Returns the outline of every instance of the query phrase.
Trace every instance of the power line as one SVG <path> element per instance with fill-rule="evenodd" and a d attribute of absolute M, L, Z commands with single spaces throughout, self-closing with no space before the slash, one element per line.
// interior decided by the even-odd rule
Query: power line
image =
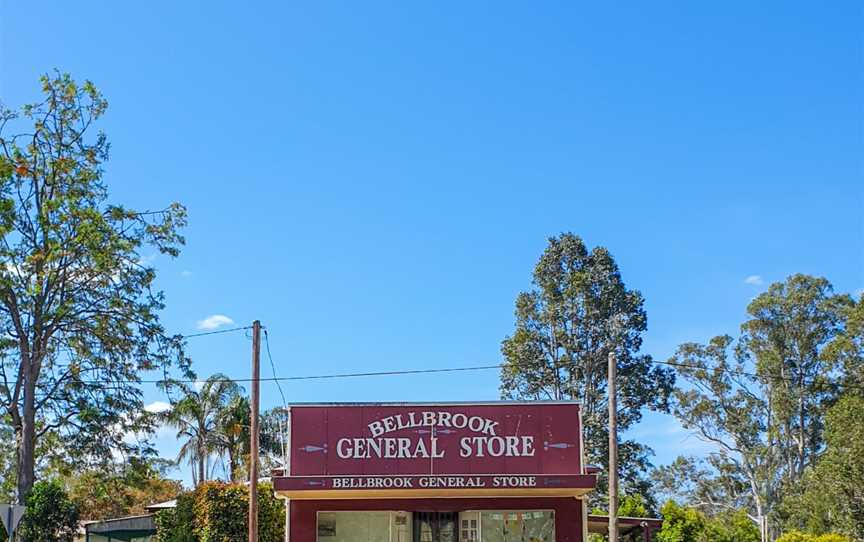
<path fill-rule="evenodd" d="M 275 376 L 275 363 L 273 377 L 257 379 L 261 382 L 277 382 L 320 380 L 351 378 L 376 377 L 468 372 L 506 368 L 508 364 L 497 364 L 461 367 L 439 368 L 342 373 L 311 375 L 303 375 L 279 377 Z M 150 384 L 181 383 L 192 384 L 205 381 L 201 379 L 160 379 L 158 380 L 128 380 L 102 381 L 98 380 L 82 381 L 84 384 L 97 386 L 101 384 Z M 753 373 L 724 370 L 723 373 L 735 376 L 748 376 L 754 378 L 766 378 L 791 382 L 796 384 L 800 382 L 794 378 L 775 375 L 767 377 Z M 654 363 L 682 368 L 695 369 L 714 370 L 703 366 L 667 361 L 654 361 Z M 252 382 L 253 378 L 226 378 L 212 380 L 216 382 L 226 382 L 245 383 Z M 864 390 L 864 385 L 858 385 L 850 383 L 834 383 L 838 388 L 859 389 Z M 822 385 L 826 383 L 809 380 L 800 383 L 806 385 Z M 268 356 L 272 361 L 272 357 L 268 352 Z"/>
<path fill-rule="evenodd" d="M 277 379 L 275 364 L 272 357 L 271 350 L 270 352 L 269 336 L 268 332 L 266 328 L 264 328 L 264 339 L 266 352 L 269 360 L 273 376 L 274 381 L 276 384 L 279 392 L 282 399 L 283 404 L 287 409 L 287 402 L 278 378 Z"/>
<path fill-rule="evenodd" d="M 331 374 L 259 378 L 258 382 L 266 382 L 316 380 L 363 377 L 390 376 L 424 374 L 475 371 L 502 368 L 502 364 L 467 367 L 407 370 L 349 373 L 337 373 Z M 82 383 L 90 385 L 109 384 L 122 384 L 126 383 L 147 384 L 181 383 L 190 384 L 207 381 L 207 379 L 160 379 L 158 380 L 118 380 L 112 381 L 88 380 L 82 380 Z M 253 378 L 218 378 L 212 382 L 226 382 L 245 383 L 252 382 Z"/>
<path fill-rule="evenodd" d="M 756 379 L 764 379 L 785 381 L 808 386 L 813 385 L 820 385 L 831 384 L 822 381 L 808 380 L 802 381 L 792 377 L 784 377 L 780 375 L 761 375 L 749 372 L 724 369 L 720 372 L 733 376 L 744 376 Z M 716 368 L 668 361 L 655 361 L 653 363 L 688 369 L 699 369 L 711 372 L 716 371 Z M 832 385 L 842 388 L 855 389 L 860 389 L 864 390 L 864 385 L 859 385 L 848 383 L 833 383 Z"/>
<path fill-rule="evenodd" d="M 417 369 L 325 374 L 278 377 L 269 344 L 269 335 L 266 328 L 263 328 L 265 345 L 273 376 L 269 378 L 259 378 L 258 382 L 275 382 L 283 402 L 287 404 L 280 382 L 372 377 L 452 373 L 500 369 L 510 366 L 505 363 L 463 367 Z M 155 380 L 82 380 L 81 383 L 92 386 L 98 386 L 104 384 L 116 385 L 129 384 L 193 384 L 206 381 L 208 379 L 174 379 L 167 378 Z M 807 386 L 827 384 L 825 382 L 812 380 L 800 381 L 794 378 L 777 375 L 760 375 L 752 372 L 723 369 L 721 373 L 733 376 L 742 376 L 758 379 L 767 378 L 773 380 L 785 381 Z M 242 326 L 234 328 L 182 335 L 183 339 L 236 332 L 252 329 L 252 326 Z M 698 369 L 716 372 L 716 368 L 670 361 L 651 360 L 656 364 L 685 369 Z M 213 380 L 216 382 L 246 383 L 253 382 L 253 378 L 226 378 Z M 834 383 L 830 384 L 839 388 L 864 390 L 864 386 L 850 383 Z"/>
<path fill-rule="evenodd" d="M 222 334 L 252 329 L 252 326 L 246 326 L 242 327 L 237 327 L 228 329 L 197 333 L 185 335 L 181 335 L 179 336 L 185 339 L 213 335 Z"/>
<path fill-rule="evenodd" d="M 287 448 L 288 436 L 286 435 L 287 429 L 284 424 L 284 419 L 280 417 L 277 421 L 279 425 L 279 430 L 281 434 L 282 454 L 283 452 L 282 463 L 283 468 L 287 468 L 289 463 L 288 460 L 288 450 Z M 264 329 L 264 336 L 266 351 L 270 364 L 274 380 L 277 378 L 276 370 L 270 349 L 269 338 L 269 334 L 266 326 Z M 283 407 L 287 413 L 288 410 L 288 405 L 279 380 L 275 380 L 276 385 L 282 400 Z"/>

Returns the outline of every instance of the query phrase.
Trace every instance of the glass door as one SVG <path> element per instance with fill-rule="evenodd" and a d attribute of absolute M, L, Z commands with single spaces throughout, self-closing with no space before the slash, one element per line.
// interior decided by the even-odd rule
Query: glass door
<path fill-rule="evenodd" d="M 415 512 L 413 519 L 413 542 L 458 542 L 458 532 L 457 528 L 458 514 L 454 512 Z"/>

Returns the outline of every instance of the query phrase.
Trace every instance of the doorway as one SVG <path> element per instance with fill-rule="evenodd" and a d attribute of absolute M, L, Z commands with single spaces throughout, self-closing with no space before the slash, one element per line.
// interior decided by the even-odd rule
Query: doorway
<path fill-rule="evenodd" d="M 457 529 L 458 517 L 458 512 L 414 512 L 413 517 L 413 542 L 458 542 L 458 533 Z"/>

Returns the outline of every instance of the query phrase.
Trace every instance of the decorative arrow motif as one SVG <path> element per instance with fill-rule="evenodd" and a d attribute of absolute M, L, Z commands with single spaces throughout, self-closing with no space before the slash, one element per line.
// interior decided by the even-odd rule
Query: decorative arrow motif
<path fill-rule="evenodd" d="M 298 449 L 305 452 L 310 453 L 320 452 L 327 453 L 327 444 L 323 444 L 323 446 L 308 445 L 300 447 Z"/>
<path fill-rule="evenodd" d="M 564 449 L 575 448 L 576 444 L 564 442 L 558 443 L 551 443 L 544 441 L 544 451 L 547 451 L 552 448 L 559 449 Z"/>
<path fill-rule="evenodd" d="M 549 486 L 559 486 L 563 483 L 565 483 L 561 480 L 556 478 L 549 478 L 544 480 L 544 485 Z"/>
<path fill-rule="evenodd" d="M 443 434 L 447 435 L 452 434 L 457 432 L 452 429 L 431 429 L 433 430 L 425 429 L 418 429 L 416 432 L 419 434 Z"/>
<path fill-rule="evenodd" d="M 311 486 L 323 486 L 326 484 L 322 481 L 309 480 L 304 482 L 304 485 Z"/>

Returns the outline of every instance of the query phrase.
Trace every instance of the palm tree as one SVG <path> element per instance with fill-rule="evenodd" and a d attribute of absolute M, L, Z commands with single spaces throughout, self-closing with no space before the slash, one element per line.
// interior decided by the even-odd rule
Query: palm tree
<path fill-rule="evenodd" d="M 184 460 L 193 466 L 193 482 L 196 486 L 207 480 L 207 468 L 210 455 L 220 449 L 216 431 L 220 420 L 227 405 L 242 392 L 242 388 L 222 374 L 218 372 L 206 380 L 199 391 L 184 385 L 184 396 L 164 415 L 165 423 L 177 429 L 177 438 L 183 442 L 177 459 L 178 463 Z"/>
<path fill-rule="evenodd" d="M 248 466 L 248 460 L 250 440 L 250 407 L 248 399 L 244 396 L 238 394 L 227 404 L 218 417 L 215 436 L 219 452 L 227 455 L 229 467 L 229 478 L 232 482 L 240 480 L 242 476 L 241 466 Z"/>

